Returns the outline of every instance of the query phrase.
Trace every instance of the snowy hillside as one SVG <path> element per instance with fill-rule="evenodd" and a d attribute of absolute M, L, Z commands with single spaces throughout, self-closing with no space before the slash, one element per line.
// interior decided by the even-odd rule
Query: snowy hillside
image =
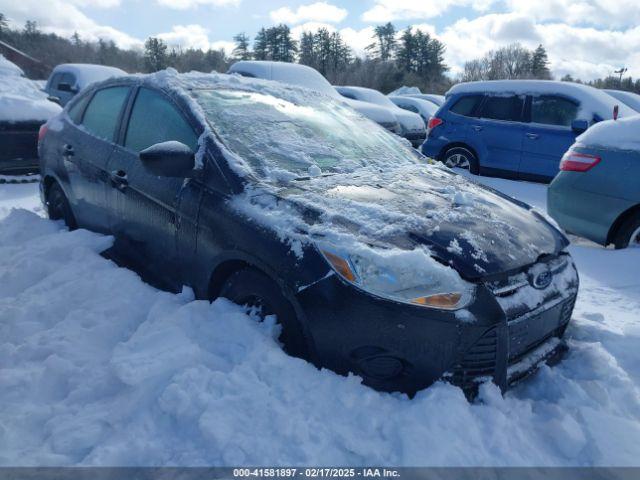
<path fill-rule="evenodd" d="M 567 358 L 556 367 L 546 368 L 502 397 L 494 385 L 484 385 L 479 398 L 470 405 L 459 389 L 441 382 L 412 398 L 379 393 L 361 385 L 357 377 L 341 377 L 287 356 L 278 348 L 272 323 L 258 323 L 224 299 L 212 303 L 194 300 L 189 290 L 177 295 L 158 291 L 99 255 L 112 240 L 86 231 L 67 232 L 61 225 L 43 219 L 35 185 L 0 185 L 0 413 L 0 465 L 200 465 L 281 464 L 304 465 L 639 465 L 640 449 L 640 279 L 637 274 L 640 250 L 610 251 L 578 239 L 570 248 L 581 273 L 581 289 L 573 319 L 567 334 L 571 349 Z M 545 186 L 494 179 L 480 180 L 545 210 Z"/>

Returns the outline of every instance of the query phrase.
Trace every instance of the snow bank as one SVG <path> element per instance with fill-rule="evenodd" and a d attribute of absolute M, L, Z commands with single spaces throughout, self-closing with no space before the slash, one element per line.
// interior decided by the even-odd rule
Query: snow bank
<path fill-rule="evenodd" d="M 605 120 L 613 118 L 614 105 L 618 105 L 620 118 L 639 114 L 632 109 L 601 90 L 585 85 L 575 83 L 543 80 L 496 80 L 494 81 L 484 81 L 460 83 L 455 85 L 448 91 L 447 95 L 459 93 L 485 93 L 531 95 L 536 96 L 548 94 L 564 94 L 581 102 L 578 117 L 591 121 L 595 115 Z"/>
<path fill-rule="evenodd" d="M 47 100 L 47 96 L 30 80 L 22 76 L 23 71 L 0 55 L 0 121 L 16 122 L 23 121 L 45 121 L 62 110 L 60 106 Z"/>
<path fill-rule="evenodd" d="M 635 117 L 623 118 L 616 121 L 612 120 L 601 122 L 591 127 L 585 132 L 576 138 L 576 142 L 581 145 L 622 150 L 629 150 L 640 151 L 640 115 Z"/>
<path fill-rule="evenodd" d="M 439 382 L 410 400 L 403 395 L 381 394 L 361 385 L 358 377 L 341 377 L 285 355 L 274 340 L 277 333 L 272 321 L 259 323 L 225 300 L 213 302 L 195 301 L 189 291 L 174 295 L 158 291 L 141 282 L 136 275 L 105 260 L 98 253 L 110 244 L 110 238 L 80 230 L 72 232 L 23 210 L 15 210 L 0 225 L 0 465 L 305 465 L 637 465 L 640 457 L 640 357 L 636 307 L 627 300 L 617 305 L 616 293 L 601 284 L 580 294 L 575 322 L 568 331 L 572 351 L 564 362 L 553 368 L 544 368 L 536 377 L 502 397 L 493 385 L 483 385 L 479 400 L 469 405 L 459 389 Z"/>

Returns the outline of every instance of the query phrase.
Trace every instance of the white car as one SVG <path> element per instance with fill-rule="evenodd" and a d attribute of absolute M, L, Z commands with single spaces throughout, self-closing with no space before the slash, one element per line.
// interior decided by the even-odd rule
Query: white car
<path fill-rule="evenodd" d="M 607 89 L 603 90 L 608 94 L 621 102 L 636 111 L 640 113 L 640 95 L 632 92 L 618 90 Z"/>
<path fill-rule="evenodd" d="M 410 96 L 389 96 L 388 98 L 396 105 L 401 108 L 420 115 L 426 126 L 430 118 L 434 116 L 439 107 L 433 103 L 422 99 Z"/>
<path fill-rule="evenodd" d="M 84 88 L 90 84 L 108 79 L 109 78 L 127 75 L 127 73 L 119 68 L 101 65 L 91 64 L 60 64 L 54 68 L 50 75 L 44 90 L 49 96 L 53 100 L 63 106 Z"/>
<path fill-rule="evenodd" d="M 319 91 L 333 98 L 339 99 L 361 114 L 382 126 L 393 133 L 400 134 L 402 129 L 394 114 L 384 108 L 364 102 L 346 99 L 340 96 L 329 82 L 316 70 L 308 66 L 284 62 L 266 61 L 240 61 L 233 64 L 229 69 L 227 73 L 231 74 L 235 73 L 247 77 L 257 78 L 300 86 Z"/>
<path fill-rule="evenodd" d="M 53 116 L 61 111 L 61 107 L 48 100 L 46 96 L 38 87 L 35 82 L 25 77 L 22 70 L 17 66 L 0 55 L 0 172 L 12 174 L 24 174 L 38 171 L 37 141 L 40 126 Z"/>
<path fill-rule="evenodd" d="M 380 92 L 376 90 L 363 87 L 349 86 L 335 86 L 336 90 L 344 97 L 365 102 L 368 102 L 390 110 L 394 114 L 401 126 L 402 130 L 400 135 L 410 141 L 415 148 L 422 144 L 426 136 L 426 127 L 420 115 L 403 109 L 399 107 L 386 96 Z"/>

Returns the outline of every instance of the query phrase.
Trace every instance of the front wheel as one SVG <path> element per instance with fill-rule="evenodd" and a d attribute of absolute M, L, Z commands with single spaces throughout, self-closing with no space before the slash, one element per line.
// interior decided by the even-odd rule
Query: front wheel
<path fill-rule="evenodd" d="M 635 215 L 625 221 L 618 229 L 613 239 L 613 242 L 616 249 L 621 249 L 629 247 L 633 247 L 640 248 L 640 213 L 636 213 Z"/>
<path fill-rule="evenodd" d="M 473 174 L 479 174 L 479 164 L 475 155 L 468 149 L 464 147 L 452 147 L 446 151 L 442 157 L 444 164 L 451 168 L 457 167 L 467 169 Z"/>
<path fill-rule="evenodd" d="M 237 304 L 246 306 L 250 309 L 257 309 L 259 315 L 263 318 L 269 315 L 275 315 L 282 329 L 279 339 L 283 346 L 285 352 L 295 357 L 308 358 L 308 352 L 307 343 L 295 311 L 290 302 L 286 299 L 279 286 L 266 275 L 254 268 L 246 268 L 232 274 L 221 289 L 220 296 L 228 299 Z"/>
<path fill-rule="evenodd" d="M 52 220 L 63 220 L 66 226 L 71 230 L 76 229 L 77 228 L 77 224 L 69 203 L 59 184 L 55 183 L 49 188 L 47 193 L 46 202 L 48 216 Z"/>

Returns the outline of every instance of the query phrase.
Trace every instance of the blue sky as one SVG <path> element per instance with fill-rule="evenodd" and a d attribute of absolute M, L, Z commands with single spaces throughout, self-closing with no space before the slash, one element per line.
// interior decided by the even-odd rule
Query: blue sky
<path fill-rule="evenodd" d="M 126 47 L 140 47 L 147 36 L 159 36 L 172 45 L 201 48 L 231 48 L 232 35 L 243 31 L 252 37 L 260 27 L 282 22 L 291 26 L 295 35 L 323 26 L 340 32 L 357 54 L 363 54 L 364 46 L 370 42 L 373 27 L 390 20 L 400 29 L 413 25 L 439 38 L 447 46 L 446 59 L 455 77 L 466 61 L 482 55 L 488 51 L 516 41 L 532 49 L 541 42 L 548 49 L 553 74 L 559 77 L 567 73 L 585 79 L 606 75 L 624 64 L 634 76 L 640 76 L 640 0 L 375 0 L 349 1 L 214 0 L 0 0 L 0 11 L 8 16 L 13 25 L 22 25 L 26 19 L 35 19 L 44 30 L 70 36 L 75 30 L 85 39 L 109 38 Z"/>

